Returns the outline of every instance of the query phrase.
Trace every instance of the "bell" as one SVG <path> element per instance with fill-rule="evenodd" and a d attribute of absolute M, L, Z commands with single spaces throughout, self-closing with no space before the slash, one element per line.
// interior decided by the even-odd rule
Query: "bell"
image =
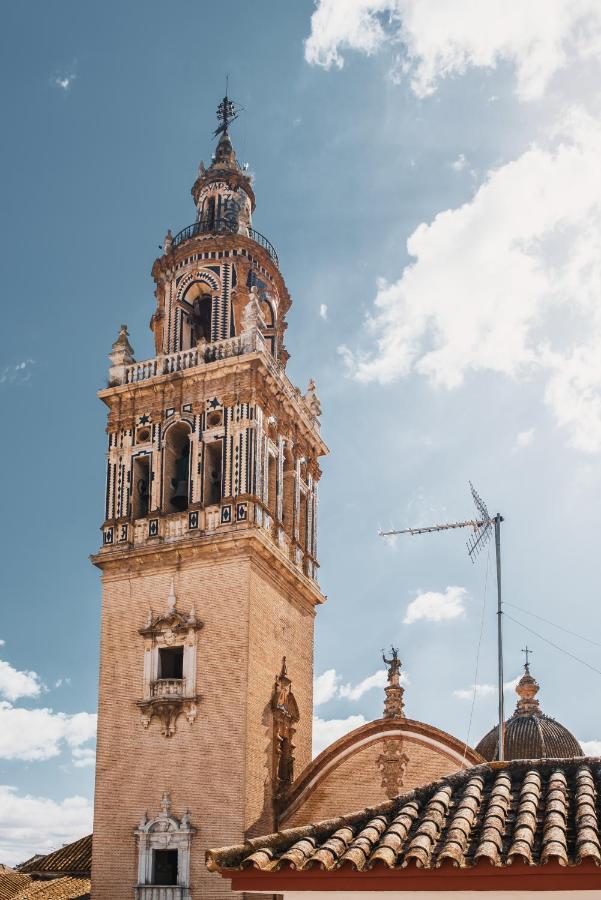
<path fill-rule="evenodd" d="M 188 505 L 188 486 L 186 481 L 178 481 L 175 488 L 174 494 L 170 501 L 173 508 L 178 511 L 182 511 L 186 509 Z"/>

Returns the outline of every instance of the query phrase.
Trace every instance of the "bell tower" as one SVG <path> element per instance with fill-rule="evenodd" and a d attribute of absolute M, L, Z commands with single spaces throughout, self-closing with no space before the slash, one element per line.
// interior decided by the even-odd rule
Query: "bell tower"
<path fill-rule="evenodd" d="M 108 408 L 106 494 L 101 548 L 92 561 L 101 569 L 103 586 L 92 886 L 93 900 L 190 900 L 231 896 L 217 877 L 206 872 L 204 849 L 237 842 L 274 828 L 279 789 L 311 760 L 314 609 L 324 600 L 317 583 L 316 517 L 319 457 L 327 453 L 319 428 L 320 406 L 313 381 L 304 394 L 287 380 L 284 336 L 290 300 L 273 245 L 252 227 L 255 198 L 250 178 L 238 161 L 228 131 L 236 109 L 227 96 L 219 106 L 216 151 L 208 168 L 201 163 L 192 191 L 197 214 L 194 223 L 164 240 L 164 252 L 152 267 L 157 305 L 151 319 L 156 356 L 137 362 L 124 324 L 111 350 L 108 387 L 98 393 Z"/>

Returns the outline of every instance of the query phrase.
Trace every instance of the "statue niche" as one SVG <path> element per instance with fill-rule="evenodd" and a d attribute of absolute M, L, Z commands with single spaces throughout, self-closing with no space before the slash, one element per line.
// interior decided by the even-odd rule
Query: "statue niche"
<path fill-rule="evenodd" d="M 291 681 L 287 674 L 286 657 L 283 657 L 281 671 L 276 677 L 272 698 L 272 704 L 274 728 L 273 747 L 273 774 L 274 796 L 278 799 L 293 782 L 294 774 L 294 749 L 293 738 L 296 730 L 295 726 L 300 717 L 298 707 L 291 689 Z"/>

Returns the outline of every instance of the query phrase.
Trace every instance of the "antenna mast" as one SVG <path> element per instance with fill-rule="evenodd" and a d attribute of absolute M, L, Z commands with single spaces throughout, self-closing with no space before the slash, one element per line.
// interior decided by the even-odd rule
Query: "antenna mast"
<path fill-rule="evenodd" d="M 496 564 L 497 588 L 497 634 L 498 656 L 498 753 L 500 761 L 504 760 L 504 707 L 503 684 L 503 651 L 501 569 L 501 524 L 505 519 L 498 513 L 492 518 L 484 502 L 470 481 L 471 494 L 478 514 L 478 518 L 459 522 L 438 524 L 430 526 L 378 532 L 382 537 L 403 534 L 418 535 L 460 528 L 473 528 L 473 533 L 467 541 L 468 554 L 473 563 L 490 538 L 494 529 Z"/>

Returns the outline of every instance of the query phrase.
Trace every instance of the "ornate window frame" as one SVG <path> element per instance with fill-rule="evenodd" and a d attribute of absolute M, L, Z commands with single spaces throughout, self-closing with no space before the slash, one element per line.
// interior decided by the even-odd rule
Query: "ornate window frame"
<path fill-rule="evenodd" d="M 147 730 L 153 718 L 159 718 L 162 734 L 169 738 L 175 733 L 177 720 L 182 712 L 190 725 L 195 719 L 200 695 L 196 693 L 196 674 L 197 634 L 204 624 L 196 618 L 194 605 L 187 616 L 178 610 L 172 581 L 165 612 L 155 615 L 149 607 L 147 623 L 138 631 L 144 638 L 143 698 L 136 702 L 141 711 L 141 723 Z M 159 649 L 183 646 L 183 675 L 181 679 L 159 678 Z"/>
<path fill-rule="evenodd" d="M 190 814 L 187 809 L 180 820 L 171 814 L 171 800 L 169 792 L 164 791 L 161 800 L 161 811 L 156 817 L 149 819 L 147 810 L 143 815 L 137 828 L 134 832 L 138 846 L 138 882 L 136 888 L 136 899 L 141 900 L 157 895 L 152 893 L 156 888 L 153 884 L 153 850 L 178 850 L 178 884 L 171 886 L 163 886 L 161 896 L 169 900 L 190 900 L 190 862 L 191 840 L 197 829 L 190 824 Z"/>

